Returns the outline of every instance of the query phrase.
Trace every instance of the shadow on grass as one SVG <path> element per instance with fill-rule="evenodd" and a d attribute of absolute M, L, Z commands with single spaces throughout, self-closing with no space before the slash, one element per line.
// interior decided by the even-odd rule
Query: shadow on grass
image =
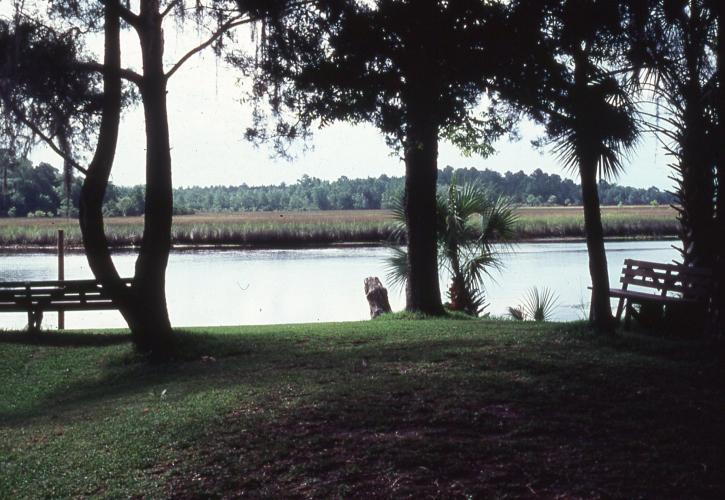
<path fill-rule="evenodd" d="M 41 331 L 36 333 L 28 332 L 0 332 L 0 344 L 16 344 L 40 346 L 71 347 L 99 347 L 110 346 L 128 343 L 131 341 L 131 335 L 127 333 L 75 333 L 53 332 L 45 332 Z"/>
<path fill-rule="evenodd" d="M 51 388 L 36 399 L 17 406 L 10 412 L 0 412 L 0 420 L 9 425 L 23 425 L 33 418 L 73 416 L 85 405 L 96 405 L 132 394 L 148 394 L 150 389 L 173 386 L 182 387 L 185 398 L 198 392 L 221 389 L 240 384 L 251 384 L 262 387 L 277 384 L 286 377 L 305 379 L 356 377 L 365 365 L 380 366 L 413 364 L 421 362 L 443 369 L 458 357 L 457 351 L 487 351 L 495 348 L 495 341 L 485 336 L 475 338 L 414 340 L 408 337 L 391 341 L 378 339 L 367 335 L 335 336 L 296 335 L 267 333 L 253 334 L 207 334 L 178 332 L 175 349 L 177 362 L 151 363 L 130 349 L 99 351 L 100 373 L 96 376 L 85 375 L 79 370 L 76 379 Z M 102 348 L 127 343 L 131 337 L 123 334 L 92 335 L 74 334 L 64 341 L 58 336 L 41 334 L 36 340 L 18 335 L 8 337 L 7 342 L 46 346 L 69 347 L 89 346 Z M 436 375 L 431 372 L 423 374 L 424 378 Z M 486 363 L 481 363 L 481 369 L 488 369 Z M 545 366 L 536 370 L 546 371 Z"/>
<path fill-rule="evenodd" d="M 602 383 L 602 370 L 618 372 L 614 382 L 626 384 L 626 380 L 639 377 L 667 380 L 676 385 L 683 383 L 672 372 L 672 366 L 662 366 L 662 361 L 670 358 L 680 361 L 713 358 L 707 346 L 692 343 L 682 350 L 682 343 L 657 339 L 632 337 L 604 339 L 583 335 L 580 326 L 564 327 L 557 333 L 538 341 L 512 342 L 492 336 L 481 335 L 473 338 L 428 338 L 419 340 L 409 337 L 384 340 L 366 335 L 323 337 L 267 333 L 253 334 L 209 334 L 178 331 L 174 348 L 176 362 L 153 364 L 130 349 L 102 354 L 100 376 L 78 378 L 50 391 L 24 408 L 0 416 L 6 423 L 19 423 L 48 415 L 51 407 L 53 416 L 71 412 L 86 404 L 98 404 L 130 394 L 144 394 L 150 388 L 173 385 L 182 386 L 185 394 L 249 383 L 262 386 L 279 383 L 283 375 L 316 379 L 320 377 L 356 377 L 366 366 L 403 367 L 422 363 L 430 368 L 417 375 L 428 381 L 438 376 L 437 370 L 461 370 L 470 372 L 471 378 L 462 377 L 464 386 L 478 383 L 481 374 L 504 371 L 512 375 L 507 379 L 486 380 L 488 385 L 506 390 L 505 384 L 532 386 L 544 380 L 560 378 L 576 379 L 578 388 L 597 394 Z M 0 334 L 0 342 L 55 347 L 109 347 L 130 343 L 131 335 L 118 332 L 109 334 Z M 522 394 L 533 402 L 548 399 L 547 395 L 537 389 Z M 612 355 L 630 357 L 618 366 Z"/>
<path fill-rule="evenodd" d="M 202 496 L 401 497 L 503 496 L 524 497 L 714 497 L 723 490 L 721 444 L 722 366 L 716 366 L 707 346 L 678 345 L 692 354 L 675 358 L 676 342 L 636 337 L 597 339 L 566 327 L 554 326 L 528 338 L 519 325 L 472 323 L 467 335 L 416 338 L 415 329 L 389 336 L 376 336 L 374 327 L 335 325 L 319 336 L 313 329 L 268 329 L 255 333 L 217 335 L 180 333 L 176 349 L 182 361 L 151 365 L 127 349 L 100 346 L 101 376 L 86 376 L 52 390 L 21 410 L 0 417 L 25 426 L 28 419 L 50 415 L 68 417 L 97 405 L 115 406 L 124 396 L 143 396 L 168 386 L 171 407 L 188 403 L 173 400 L 243 385 L 252 388 L 250 397 L 235 395 L 230 408 L 219 409 L 222 419 L 177 424 L 195 429 L 176 432 L 194 439 L 173 465 L 156 464 L 167 483 L 167 496 L 185 498 Z M 487 335 L 485 328 L 495 328 L 506 333 Z"/>
<path fill-rule="evenodd" d="M 721 449 L 722 367 L 713 366 L 704 350 L 699 351 L 708 367 L 686 361 L 674 363 L 656 356 L 651 348 L 643 348 L 647 356 L 626 351 L 621 340 L 594 356 L 592 343 L 564 346 L 544 342 L 532 350 L 520 345 L 497 346 L 449 339 L 431 344 L 411 342 L 406 358 L 369 346 L 358 351 L 368 362 L 347 375 L 339 369 L 357 360 L 345 355 L 336 371 L 337 380 L 327 380 L 318 371 L 295 371 L 304 389 L 290 388 L 249 404 L 244 401 L 219 424 L 191 446 L 168 481 L 166 494 L 172 498 L 221 497 L 284 497 L 293 494 L 302 498 L 353 497 L 467 498 L 503 497 L 524 498 L 722 498 L 725 486 L 720 472 L 725 464 Z M 315 390 L 305 386 L 310 380 L 323 385 Z M 327 362 L 323 352 L 309 353 Z"/>

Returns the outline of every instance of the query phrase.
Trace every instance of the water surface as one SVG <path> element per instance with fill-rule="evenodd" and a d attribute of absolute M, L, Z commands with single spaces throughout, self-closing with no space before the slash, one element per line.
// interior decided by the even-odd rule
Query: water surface
<path fill-rule="evenodd" d="M 167 296 L 173 326 L 233 325 L 346 321 L 367 319 L 369 312 L 363 289 L 363 279 L 368 276 L 379 276 L 385 284 L 385 258 L 390 250 L 379 247 L 354 247 L 350 248 L 276 250 L 193 250 L 172 252 L 167 273 Z M 588 261 L 585 243 L 523 243 L 504 256 L 505 268 L 487 283 L 488 311 L 495 315 L 504 315 L 507 307 L 520 304 L 528 289 L 534 286 L 551 288 L 560 296 L 554 319 L 567 320 L 582 319 L 588 308 Z M 667 263 L 678 256 L 670 241 L 628 241 L 607 243 L 610 279 L 613 286 L 618 286 L 619 272 L 626 257 Z M 55 279 L 57 275 L 56 256 L 48 253 L 6 253 L 0 254 L 0 281 Z M 117 311 L 66 312 L 66 328 L 119 327 L 126 325 Z M 66 255 L 66 279 L 92 278 L 87 262 L 82 254 Z M 132 252 L 114 255 L 114 260 L 122 276 L 132 276 L 135 256 Z M 25 314 L 2 313 L 0 317 L 0 328 L 23 328 L 27 322 Z M 394 310 L 401 310 L 405 304 L 403 291 L 390 289 L 390 301 Z M 44 326 L 53 329 L 57 324 L 56 313 L 45 313 Z M 442 276 L 441 290 L 445 294 L 447 277 Z"/>

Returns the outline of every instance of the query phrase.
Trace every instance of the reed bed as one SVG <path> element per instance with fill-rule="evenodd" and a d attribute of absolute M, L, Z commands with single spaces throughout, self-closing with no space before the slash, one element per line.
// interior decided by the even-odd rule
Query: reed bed
<path fill-rule="evenodd" d="M 671 237 L 677 235 L 679 226 L 675 210 L 670 207 L 602 207 L 602 223 L 606 237 Z M 543 208 L 524 208 L 518 209 L 519 220 L 517 230 L 520 237 L 524 239 L 535 238 L 577 238 L 585 236 L 584 217 L 582 207 L 545 207 Z"/>
<path fill-rule="evenodd" d="M 394 225 L 391 212 L 383 210 L 358 210 L 352 211 L 267 212 L 186 215 L 175 217 L 172 232 L 172 242 L 176 245 L 192 246 L 199 245 L 289 246 L 322 245 L 345 243 L 377 243 L 390 240 Z M 668 207 L 605 207 L 602 212 L 605 235 L 609 237 L 665 237 L 677 235 L 678 226 L 674 210 Z M 64 229 L 67 247 L 82 247 L 80 229 L 76 220 L 59 218 L 0 219 L 0 247 L 50 247 L 56 244 L 58 229 Z M 521 239 L 556 238 L 576 238 L 584 236 L 584 221 L 581 207 L 537 207 L 518 209 L 519 220 L 517 230 Z M 143 227 L 143 217 L 115 217 L 106 219 L 106 230 L 110 246 L 114 247 L 135 246 L 140 244 Z"/>

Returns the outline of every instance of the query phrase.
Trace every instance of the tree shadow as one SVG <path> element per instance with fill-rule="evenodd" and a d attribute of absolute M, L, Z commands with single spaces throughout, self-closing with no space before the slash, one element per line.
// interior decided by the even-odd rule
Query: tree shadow
<path fill-rule="evenodd" d="M 0 332 L 0 344 L 15 344 L 39 346 L 60 347 L 99 347 L 110 346 L 128 343 L 131 341 L 131 335 L 125 332 L 111 333 L 72 333 L 50 332 L 40 331 L 42 332 Z"/>
<path fill-rule="evenodd" d="M 48 417 L 71 416 L 79 412 L 86 405 L 96 405 L 132 394 L 147 394 L 156 387 L 181 386 L 185 395 L 247 383 L 262 387 L 277 384 L 282 376 L 317 377 L 354 376 L 365 371 L 365 365 L 377 366 L 393 363 L 407 364 L 426 358 L 434 365 L 451 359 L 444 354 L 447 349 L 470 349 L 490 347 L 491 339 L 421 340 L 402 339 L 398 342 L 387 342 L 381 346 L 376 339 L 359 340 L 357 335 L 333 340 L 342 349 L 330 349 L 329 340 L 319 341 L 310 337 L 268 334 L 218 335 L 183 332 L 177 340 L 177 360 L 172 362 L 153 363 L 130 350 L 119 352 L 100 353 L 99 360 L 102 365 L 100 376 L 86 376 L 50 390 L 23 408 L 8 412 L 0 412 L 0 420 L 7 425 L 24 424 L 30 419 Z M 32 345 L 71 347 L 103 347 L 123 344 L 130 341 L 130 335 L 120 334 L 71 334 L 64 340 L 61 335 L 43 334 L 32 336 L 24 334 L 9 334 L 2 342 Z"/>

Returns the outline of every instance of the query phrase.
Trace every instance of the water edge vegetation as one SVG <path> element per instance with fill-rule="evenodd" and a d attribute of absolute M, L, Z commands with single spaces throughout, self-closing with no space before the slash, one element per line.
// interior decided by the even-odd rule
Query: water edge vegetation
<path fill-rule="evenodd" d="M 171 239 L 175 245 L 214 245 L 287 246 L 322 245 L 341 243 L 377 243 L 390 240 L 395 228 L 391 212 L 386 210 L 342 210 L 336 211 L 268 212 L 221 213 L 174 216 Z M 679 227 L 674 209 L 662 206 L 601 207 L 605 236 L 627 238 L 659 238 L 677 236 Z M 62 218 L 1 218 L 0 223 L 0 247 L 39 247 L 56 245 L 57 229 L 64 229 L 67 246 L 82 247 L 78 220 Z M 582 207 L 520 207 L 516 209 L 518 217 L 515 230 L 518 239 L 581 238 L 585 234 Z M 143 227 L 143 217 L 112 217 L 105 220 L 109 244 L 115 247 L 134 246 L 140 243 Z"/>

